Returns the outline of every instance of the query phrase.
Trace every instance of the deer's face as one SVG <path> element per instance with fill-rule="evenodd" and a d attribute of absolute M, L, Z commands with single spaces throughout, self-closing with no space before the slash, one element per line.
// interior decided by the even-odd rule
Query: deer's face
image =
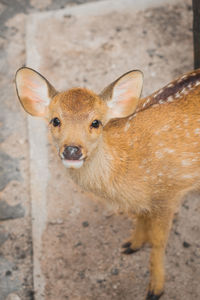
<path fill-rule="evenodd" d="M 106 117 L 107 107 L 105 102 L 96 95 L 85 89 L 76 88 L 78 89 L 73 89 L 66 92 L 58 93 L 53 99 L 50 104 L 49 109 L 48 121 L 50 130 L 61 159 L 66 167 L 70 167 L 79 168 L 89 159 L 98 146 L 102 135 L 103 127 L 106 121 L 105 115 Z"/>
<path fill-rule="evenodd" d="M 61 159 L 66 167 L 73 168 L 79 168 L 83 166 L 86 161 L 88 161 L 97 148 L 100 143 L 104 126 L 113 118 L 122 118 L 131 115 L 135 110 L 141 93 L 143 78 L 141 71 L 132 71 L 125 74 L 109 85 L 99 96 L 86 89 L 80 88 L 75 88 L 61 93 L 57 92 L 49 82 L 41 75 L 35 71 L 29 68 L 22 68 L 17 71 L 16 78 L 16 86 L 19 99 L 25 111 L 32 115 L 41 117 L 47 121 L 55 144 L 58 150 Z"/>

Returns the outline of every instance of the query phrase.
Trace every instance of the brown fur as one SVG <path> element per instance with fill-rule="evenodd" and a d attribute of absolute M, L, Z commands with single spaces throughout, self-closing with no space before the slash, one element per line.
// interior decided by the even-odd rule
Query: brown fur
<path fill-rule="evenodd" d="M 150 261 L 150 269 L 151 275 L 149 287 L 149 293 L 158 297 L 162 294 L 164 287 L 164 254 L 173 217 L 181 198 L 190 191 L 195 190 L 200 192 L 200 90 L 199 86 L 200 70 L 185 75 L 148 97 L 143 99 L 129 100 L 138 103 L 135 112 L 124 117 L 109 120 L 109 110 L 106 103 L 111 96 L 117 80 L 99 96 L 85 89 L 73 89 L 69 91 L 57 94 L 53 99 L 49 107 L 48 121 L 57 116 L 61 121 L 61 126 L 54 128 L 50 125 L 53 137 L 58 148 L 62 153 L 64 145 L 80 145 L 85 161 L 81 169 L 70 169 L 69 172 L 75 181 L 85 189 L 99 195 L 114 208 L 122 210 L 126 213 L 135 216 L 137 220 L 135 232 L 130 238 L 129 249 L 137 250 L 147 243 L 151 245 L 152 249 Z M 98 129 L 91 128 L 90 123 L 96 119 L 101 120 L 102 124 Z"/>

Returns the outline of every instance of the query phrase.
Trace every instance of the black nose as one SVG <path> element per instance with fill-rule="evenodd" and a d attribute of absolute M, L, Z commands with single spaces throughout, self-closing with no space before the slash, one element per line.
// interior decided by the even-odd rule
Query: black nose
<path fill-rule="evenodd" d="M 79 159 L 82 155 L 81 149 L 79 147 L 75 146 L 66 146 L 63 152 L 63 155 L 65 159 L 70 160 L 79 160 Z"/>

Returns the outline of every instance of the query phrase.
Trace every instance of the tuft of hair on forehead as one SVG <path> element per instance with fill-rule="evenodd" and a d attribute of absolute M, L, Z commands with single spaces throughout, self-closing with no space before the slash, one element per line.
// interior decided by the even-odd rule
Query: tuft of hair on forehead
<path fill-rule="evenodd" d="M 67 91 L 59 93 L 55 98 L 56 103 L 58 100 L 60 105 L 63 110 L 67 110 L 69 112 L 75 113 L 88 112 L 86 111 L 91 110 L 94 108 L 95 104 L 100 102 L 100 100 L 96 94 L 89 90 L 84 88 L 74 88 Z"/>

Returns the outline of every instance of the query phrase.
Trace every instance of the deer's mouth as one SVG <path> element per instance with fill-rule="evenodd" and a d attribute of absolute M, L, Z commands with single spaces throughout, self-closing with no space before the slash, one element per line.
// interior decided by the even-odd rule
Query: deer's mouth
<path fill-rule="evenodd" d="M 72 160 L 62 159 L 62 161 L 63 165 L 67 168 L 78 169 L 82 167 L 84 162 L 84 158 L 82 158 L 78 160 Z"/>

